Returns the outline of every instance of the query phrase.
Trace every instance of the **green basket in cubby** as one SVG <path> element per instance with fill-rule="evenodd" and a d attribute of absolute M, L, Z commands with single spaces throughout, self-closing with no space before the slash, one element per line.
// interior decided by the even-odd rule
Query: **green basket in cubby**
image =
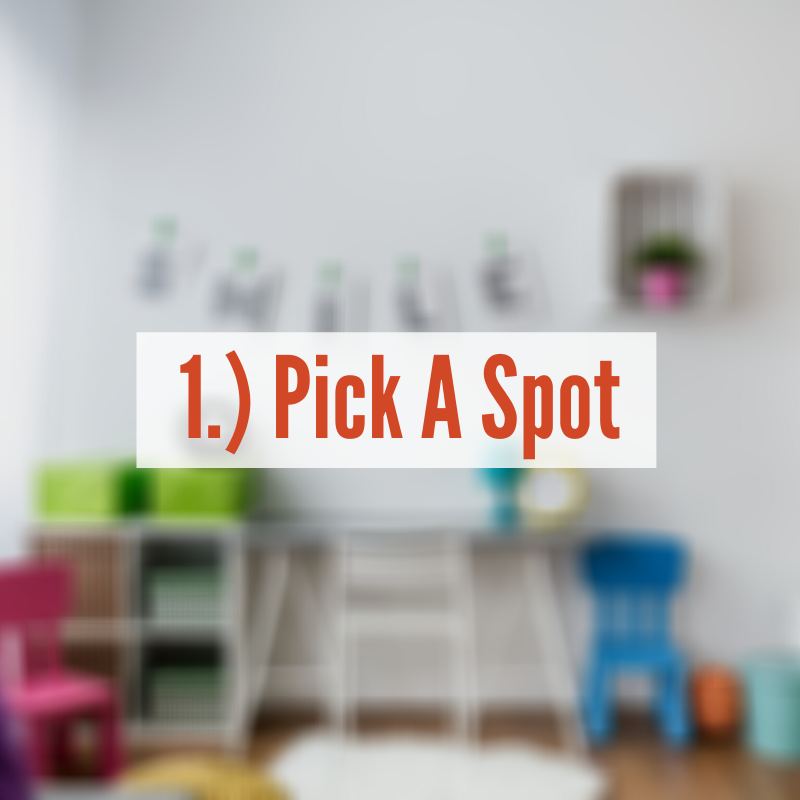
<path fill-rule="evenodd" d="M 223 616 L 223 581 L 219 570 L 215 568 L 195 567 L 152 567 L 146 573 L 144 587 L 149 618 L 156 622 L 205 623 L 219 623 Z"/>
<path fill-rule="evenodd" d="M 225 676 L 223 667 L 214 667 L 168 666 L 152 667 L 147 678 L 147 688 L 149 699 L 149 714 L 153 720 L 172 723 L 217 723 L 224 718 L 226 708 L 225 697 Z"/>
<path fill-rule="evenodd" d="M 247 470 L 235 469 L 158 469 L 153 476 L 152 513 L 157 517 L 167 519 L 232 519 L 244 517 L 248 510 L 251 498 L 250 482 Z"/>
<path fill-rule="evenodd" d="M 51 521 L 106 521 L 145 512 L 148 503 L 150 471 L 137 469 L 132 461 L 73 461 L 45 463 L 37 469 L 35 480 L 35 512 L 40 519 Z"/>

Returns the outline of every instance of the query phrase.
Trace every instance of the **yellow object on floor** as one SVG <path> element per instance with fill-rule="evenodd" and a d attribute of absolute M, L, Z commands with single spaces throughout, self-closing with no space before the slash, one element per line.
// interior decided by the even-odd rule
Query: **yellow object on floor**
<path fill-rule="evenodd" d="M 216 757 L 164 757 L 129 770 L 121 780 L 123 787 L 139 790 L 177 791 L 192 800 L 288 800 L 288 794 L 275 782 L 261 772 L 243 763 Z"/>

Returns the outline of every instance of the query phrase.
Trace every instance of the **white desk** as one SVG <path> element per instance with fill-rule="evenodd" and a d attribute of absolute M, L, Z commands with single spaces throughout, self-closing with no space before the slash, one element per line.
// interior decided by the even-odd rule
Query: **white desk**
<path fill-rule="evenodd" d="M 577 683 L 569 652 L 565 627 L 553 578 L 553 561 L 557 554 L 569 553 L 589 537 L 588 530 L 565 529 L 551 532 L 499 531 L 490 528 L 460 525 L 386 522 L 365 520 L 356 522 L 284 523 L 274 522 L 250 525 L 244 542 L 250 567 L 257 577 L 252 590 L 255 613 L 251 625 L 249 668 L 241 677 L 246 687 L 246 706 L 242 723 L 245 729 L 249 726 L 267 687 L 274 641 L 294 557 L 300 553 L 332 551 L 344 537 L 368 535 L 378 541 L 382 537 L 420 537 L 445 534 L 462 537 L 468 542 L 471 552 L 510 552 L 518 555 L 522 588 L 529 604 L 536 637 L 542 653 L 548 654 L 541 665 L 548 695 L 554 702 L 561 697 L 567 702 L 556 707 L 563 735 L 572 748 L 583 749 L 584 739 L 580 719 Z"/>

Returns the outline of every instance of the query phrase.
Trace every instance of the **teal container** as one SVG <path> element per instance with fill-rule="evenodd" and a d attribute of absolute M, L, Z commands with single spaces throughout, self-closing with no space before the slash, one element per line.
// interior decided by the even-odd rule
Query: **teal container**
<path fill-rule="evenodd" d="M 750 662 L 745 670 L 748 708 L 747 733 L 748 745 L 758 755 L 768 760 L 783 762 L 800 760 L 800 658 L 789 656 L 776 655 L 761 657 Z"/>
<path fill-rule="evenodd" d="M 517 488 L 524 473 L 524 469 L 514 468 L 494 468 L 488 467 L 480 470 L 485 482 L 491 487 L 494 496 L 491 514 L 491 520 L 494 527 L 501 532 L 513 531 L 518 527 L 520 518 L 517 495 Z"/>

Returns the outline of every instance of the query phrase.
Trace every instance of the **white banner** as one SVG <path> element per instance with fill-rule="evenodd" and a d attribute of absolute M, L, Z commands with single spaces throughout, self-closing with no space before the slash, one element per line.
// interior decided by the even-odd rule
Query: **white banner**
<path fill-rule="evenodd" d="M 137 338 L 137 463 L 139 467 L 229 467 L 234 468 L 387 467 L 656 467 L 656 333 L 138 333 Z"/>

